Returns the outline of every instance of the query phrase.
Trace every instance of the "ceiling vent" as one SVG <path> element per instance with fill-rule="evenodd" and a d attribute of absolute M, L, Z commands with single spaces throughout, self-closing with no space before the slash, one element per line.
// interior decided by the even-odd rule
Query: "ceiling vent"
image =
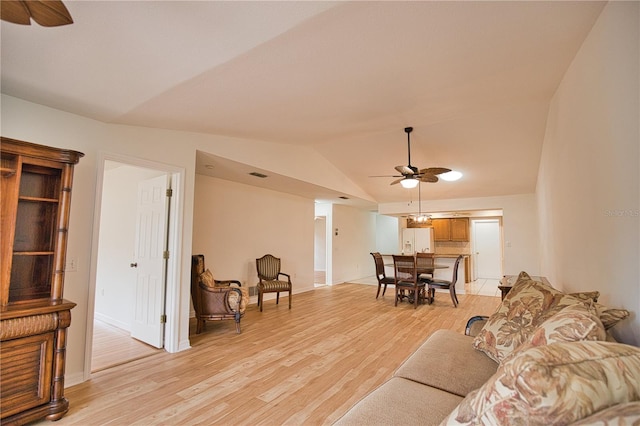
<path fill-rule="evenodd" d="M 267 176 L 267 175 L 257 172 L 252 172 L 248 174 L 251 175 L 255 177 L 262 178 L 266 178 Z"/>

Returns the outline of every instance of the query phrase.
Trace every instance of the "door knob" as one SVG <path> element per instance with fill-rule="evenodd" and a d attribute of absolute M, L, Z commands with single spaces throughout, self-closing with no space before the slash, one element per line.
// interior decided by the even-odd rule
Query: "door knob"
<path fill-rule="evenodd" d="M 135 268 L 137 268 L 138 264 L 136 263 L 132 263 L 131 262 L 130 267 Z"/>

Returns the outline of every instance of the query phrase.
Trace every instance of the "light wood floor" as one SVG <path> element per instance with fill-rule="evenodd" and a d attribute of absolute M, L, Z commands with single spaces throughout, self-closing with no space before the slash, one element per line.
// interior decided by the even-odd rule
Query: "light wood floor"
<path fill-rule="evenodd" d="M 92 355 L 91 372 L 94 373 L 100 371 L 135 360 L 163 352 L 163 350 L 155 348 L 132 338 L 128 332 L 99 320 L 94 320 L 94 330 Z"/>
<path fill-rule="evenodd" d="M 56 425 L 199 425 L 314 425 L 331 424 L 356 402 L 390 377 L 396 368 L 436 329 L 447 328 L 462 333 L 467 319 L 478 314 L 490 315 L 501 301 L 498 297 L 459 294 L 460 306 L 454 309 L 447 293 L 437 293 L 435 304 L 419 306 L 416 310 L 405 302 L 394 307 L 393 287 L 388 289 L 386 296 L 375 299 L 376 287 L 356 283 L 324 287 L 293 296 L 293 308 L 288 310 L 286 296 L 277 307 L 274 301 L 267 301 L 261 314 L 254 304 L 249 306 L 242 322 L 242 334 L 236 334 L 233 321 L 209 322 L 204 333 L 191 337 L 192 349 L 175 354 L 165 352 L 93 374 L 90 381 L 68 388 L 65 393 L 70 402 L 70 412 Z"/>

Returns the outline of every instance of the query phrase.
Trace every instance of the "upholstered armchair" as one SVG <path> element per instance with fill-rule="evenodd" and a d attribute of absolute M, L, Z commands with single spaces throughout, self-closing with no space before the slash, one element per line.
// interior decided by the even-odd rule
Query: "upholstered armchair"
<path fill-rule="evenodd" d="M 192 255 L 192 268 L 191 287 L 192 299 L 196 316 L 196 334 L 201 333 L 205 325 L 205 321 L 234 320 L 236 324 L 236 331 L 240 334 L 240 320 L 244 313 L 249 299 L 248 293 L 238 280 L 215 280 L 212 273 L 205 268 L 204 255 Z"/>
<path fill-rule="evenodd" d="M 280 292 L 288 292 L 289 296 L 289 309 L 291 309 L 292 297 L 292 285 L 290 275 L 280 271 L 281 262 L 280 258 L 274 257 L 270 253 L 256 260 L 257 273 L 259 280 L 257 287 L 258 293 L 258 304 L 262 313 L 264 303 L 263 294 L 270 292 L 276 292 L 276 304 L 279 304 L 279 296 Z"/>

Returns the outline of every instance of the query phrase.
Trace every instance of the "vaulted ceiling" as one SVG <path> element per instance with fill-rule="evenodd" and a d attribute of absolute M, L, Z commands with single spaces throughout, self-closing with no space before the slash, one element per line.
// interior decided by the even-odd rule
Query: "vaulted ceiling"
<path fill-rule="evenodd" d="M 388 184 L 394 179 L 369 176 L 395 174 L 394 165 L 407 165 L 405 126 L 413 126 L 411 163 L 419 168 L 442 166 L 461 171 L 465 176 L 459 181 L 423 185 L 422 199 L 459 198 L 534 193 L 549 103 L 564 74 L 601 11 L 604 3 L 588 1 L 406 2 L 382 1 L 326 2 L 162 1 L 67 1 L 74 24 L 51 28 L 1 23 L 2 93 L 110 123 L 208 133 L 246 139 L 312 147 L 379 203 L 408 200 L 408 190 Z M 286 191 L 287 179 L 279 179 L 276 188 Z M 290 191 L 314 191 L 308 185 Z"/>

